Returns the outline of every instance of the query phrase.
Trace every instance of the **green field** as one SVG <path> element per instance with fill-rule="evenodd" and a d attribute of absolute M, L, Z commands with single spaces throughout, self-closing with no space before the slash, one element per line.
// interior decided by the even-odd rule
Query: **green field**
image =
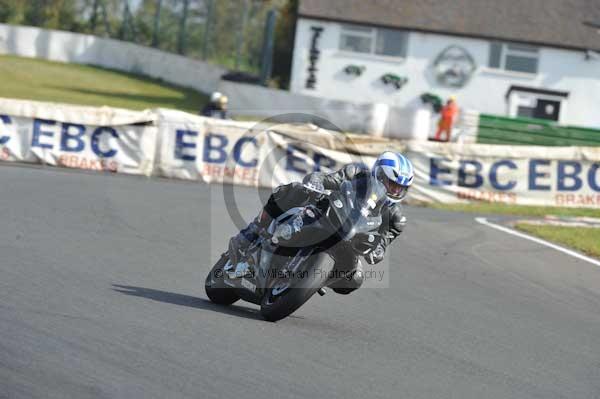
<path fill-rule="evenodd" d="M 542 226 L 525 223 L 517 223 L 516 228 L 525 232 L 553 242 L 565 245 L 573 248 L 591 256 L 600 258 L 600 228 L 594 228 L 567 227 L 555 226 Z"/>
<path fill-rule="evenodd" d="M 197 91 L 167 84 L 158 80 L 117 71 L 84 65 L 59 63 L 12 56 L 0 56 L 0 74 L 2 81 L 0 88 L 0 97 L 13 98 L 96 106 L 110 106 L 138 110 L 160 107 L 178 109 L 196 114 L 206 102 L 208 97 Z"/>
<path fill-rule="evenodd" d="M 420 205 L 444 210 L 475 213 L 482 214 L 493 214 L 538 217 L 543 217 L 549 215 L 555 216 L 574 217 L 578 216 L 585 217 L 593 217 L 600 218 L 600 210 L 588 208 L 578 208 L 535 206 L 511 205 L 495 203 L 475 202 L 477 203 L 463 204 L 424 203 L 416 204 Z"/>

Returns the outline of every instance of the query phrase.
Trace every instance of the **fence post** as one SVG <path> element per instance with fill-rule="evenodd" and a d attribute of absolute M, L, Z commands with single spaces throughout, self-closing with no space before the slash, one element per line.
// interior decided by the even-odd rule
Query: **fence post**
<path fill-rule="evenodd" d="M 109 21 L 108 20 L 108 14 L 106 8 L 105 0 L 100 0 L 100 5 L 102 10 L 103 22 L 105 29 L 105 35 L 109 37 L 112 35 Z"/>
<path fill-rule="evenodd" d="M 260 80 L 262 85 L 266 86 L 271 75 L 272 69 L 272 62 L 274 43 L 274 35 L 277 13 L 275 9 L 271 9 L 268 13 L 265 25 L 265 31 L 263 41 L 262 54 L 261 71 Z"/>
<path fill-rule="evenodd" d="M 241 53 L 244 42 L 245 34 L 244 36 L 245 30 L 249 8 L 248 0 L 243 0 L 243 11 L 241 17 L 241 22 L 238 26 L 236 38 L 236 50 L 234 70 L 239 70 L 239 68 Z"/>
<path fill-rule="evenodd" d="M 128 21 L 127 4 L 127 0 L 124 3 L 122 19 L 120 29 L 119 27 L 118 37 L 121 41 L 125 39 L 125 32 Z"/>
<path fill-rule="evenodd" d="M 203 38 L 202 51 L 202 59 L 205 60 L 207 59 L 208 47 L 211 25 L 212 18 L 213 14 L 213 0 L 206 0 L 207 6 L 207 10 L 205 22 L 205 26 Z"/>
<path fill-rule="evenodd" d="M 160 17 L 162 5 L 162 0 L 156 0 L 156 7 L 154 21 L 154 26 L 152 42 L 152 47 L 153 47 L 157 48 L 159 44 L 159 35 L 160 21 Z"/>
<path fill-rule="evenodd" d="M 182 14 L 180 19 L 180 23 L 177 48 L 179 54 L 183 55 L 185 54 L 186 40 L 186 23 L 189 6 L 189 0 L 183 0 L 183 7 Z"/>
<path fill-rule="evenodd" d="M 136 32 L 133 19 L 129 6 L 129 0 L 125 0 L 124 3 L 123 19 L 120 30 L 119 35 L 120 40 L 127 40 L 127 30 L 129 30 L 129 36 L 130 40 L 135 42 L 136 38 Z"/>
<path fill-rule="evenodd" d="M 94 0 L 92 7 L 92 13 L 90 19 L 90 25 L 92 33 L 95 33 L 97 22 L 97 18 L 98 10 L 99 0 Z"/>

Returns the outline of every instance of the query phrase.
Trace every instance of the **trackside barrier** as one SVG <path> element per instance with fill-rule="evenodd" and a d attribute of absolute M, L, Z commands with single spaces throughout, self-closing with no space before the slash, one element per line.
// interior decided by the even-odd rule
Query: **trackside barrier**
<path fill-rule="evenodd" d="M 156 116 L 150 111 L 136 112 L 105 107 L 100 108 L 75 106 L 6 99 L 0 99 L 0 160 L 52 165 L 73 168 L 143 175 L 152 175 L 154 167 L 157 137 Z"/>
<path fill-rule="evenodd" d="M 0 99 L 0 161 L 44 164 L 73 168 L 220 183 L 266 187 L 272 187 L 300 179 L 307 173 L 314 171 L 332 171 L 349 162 L 362 162 L 371 167 L 378 153 L 387 150 L 403 151 L 415 165 L 416 182 L 410 196 L 415 200 L 446 202 L 484 201 L 531 205 L 547 205 L 600 208 L 600 147 L 537 147 L 418 142 L 402 142 L 359 135 L 350 135 L 329 131 L 310 125 L 273 124 L 216 120 L 172 110 L 160 109 L 136 112 L 111 108 L 95 108 L 4 99 Z"/>

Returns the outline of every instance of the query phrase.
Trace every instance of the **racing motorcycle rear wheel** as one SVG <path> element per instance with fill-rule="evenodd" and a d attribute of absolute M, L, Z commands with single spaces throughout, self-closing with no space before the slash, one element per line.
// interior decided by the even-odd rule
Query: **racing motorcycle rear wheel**
<path fill-rule="evenodd" d="M 233 304 L 235 302 L 240 299 L 235 290 L 224 283 L 224 273 L 223 268 L 229 259 L 227 255 L 223 254 L 219 260 L 213 267 L 206 278 L 205 283 L 205 291 L 209 299 L 216 304 L 227 305 Z"/>

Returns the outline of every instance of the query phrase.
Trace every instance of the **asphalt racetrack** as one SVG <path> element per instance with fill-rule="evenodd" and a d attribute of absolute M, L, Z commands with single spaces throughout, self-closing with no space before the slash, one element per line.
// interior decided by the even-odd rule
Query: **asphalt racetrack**
<path fill-rule="evenodd" d="M 329 292 L 325 297 L 315 297 L 291 317 L 276 323 L 261 321 L 256 306 L 242 302 L 230 307 L 215 306 L 206 299 L 202 281 L 228 238 L 235 230 L 224 202 L 222 187 L 187 182 L 81 173 L 53 168 L 0 167 L 0 398 L 478 398 L 600 398 L 600 267 L 477 223 L 471 215 L 408 207 L 409 226 L 389 252 L 389 288 L 364 288 L 346 297 Z M 239 188 L 235 197 L 243 214 L 255 214 L 259 203 L 255 189 Z"/>

